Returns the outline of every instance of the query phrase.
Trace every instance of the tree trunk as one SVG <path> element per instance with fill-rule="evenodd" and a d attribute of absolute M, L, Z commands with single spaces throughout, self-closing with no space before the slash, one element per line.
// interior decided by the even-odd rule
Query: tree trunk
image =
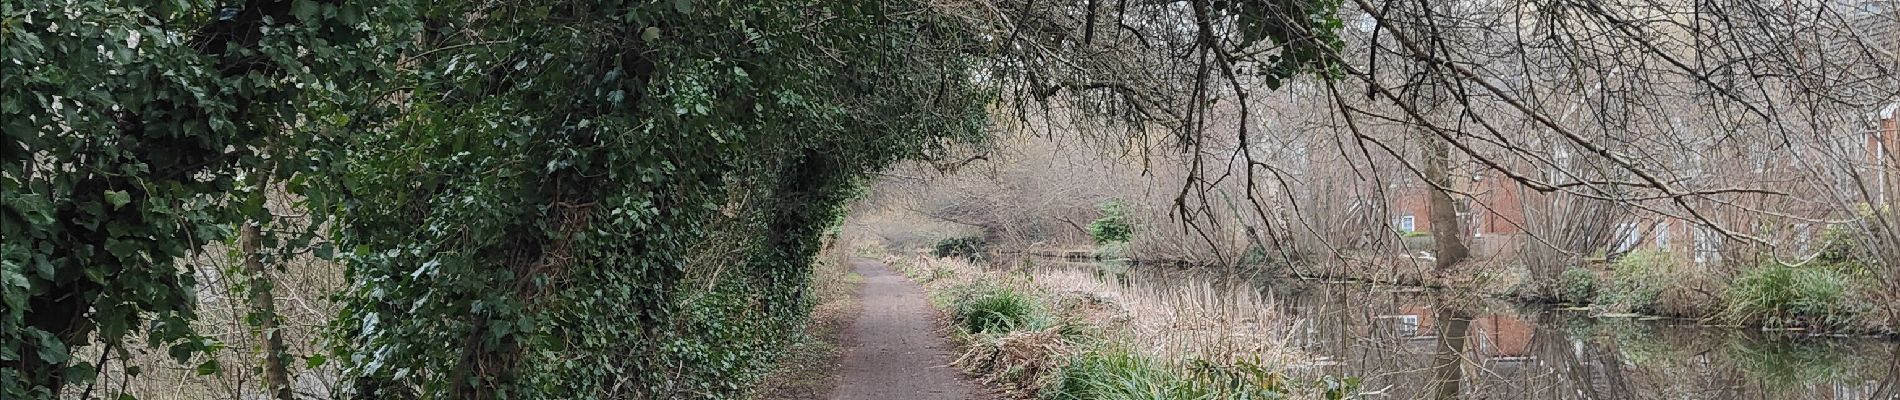
<path fill-rule="evenodd" d="M 1434 272 L 1441 275 L 1454 265 L 1468 258 L 1469 251 L 1464 242 L 1455 205 L 1448 189 L 1452 188 L 1452 180 L 1448 170 L 1451 156 L 1449 144 L 1438 138 L 1423 138 L 1422 143 L 1424 158 L 1424 167 L 1423 174 L 1432 187 L 1428 188 L 1429 194 L 1429 217 L 1435 248 Z"/>
<path fill-rule="evenodd" d="M 280 330 L 277 310 L 274 304 L 274 281 L 265 268 L 261 252 L 261 230 L 258 223 L 251 221 L 244 223 L 238 239 L 243 258 L 243 269 L 249 279 L 249 302 L 251 315 L 256 316 L 255 327 L 259 335 L 264 357 L 262 368 L 265 376 L 265 385 L 272 398 L 280 400 L 293 400 L 293 394 L 289 380 L 286 358 L 288 350 Z"/>
<path fill-rule="evenodd" d="M 1433 379 L 1431 384 L 1435 399 L 1444 400 L 1460 398 L 1462 393 L 1463 369 L 1464 352 L 1466 348 L 1466 339 L 1471 321 L 1470 314 L 1461 309 L 1440 304 L 1435 311 L 1434 321 L 1437 331 L 1437 349 L 1433 358 Z"/>

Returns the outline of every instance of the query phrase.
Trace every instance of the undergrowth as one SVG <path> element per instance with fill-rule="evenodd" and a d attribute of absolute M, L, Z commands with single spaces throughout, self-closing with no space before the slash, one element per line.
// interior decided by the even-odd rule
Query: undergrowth
<path fill-rule="evenodd" d="M 1289 378 L 1278 364 L 1242 359 L 1213 360 L 1196 356 L 1161 356 L 1132 348 L 1123 335 L 1116 334 L 1114 318 L 1100 318 L 1099 299 L 1083 301 L 999 274 L 980 272 L 961 260 L 940 259 L 898 263 L 900 271 L 929 287 L 937 304 L 947 310 L 954 336 L 966 350 L 953 364 L 1018 397 L 1054 400 L 1083 400 L 1344 398 L 1357 391 L 1357 380 L 1328 377 L 1312 380 Z"/>
<path fill-rule="evenodd" d="M 1606 283 L 1595 291 L 1594 302 L 1599 308 L 1609 312 L 1640 312 L 1652 310 L 1660 294 L 1671 286 L 1674 268 L 1679 262 L 1674 255 L 1665 251 L 1650 249 L 1631 251 L 1615 261 L 1612 265 L 1611 276 Z"/>
<path fill-rule="evenodd" d="M 1846 272 L 1828 265 L 1795 267 L 1776 263 L 1769 263 L 1746 271 L 1727 288 L 1725 295 L 1727 306 L 1722 317 L 1741 323 L 1758 323 L 1767 327 L 1811 326 L 1816 327 L 1840 327 L 1853 323 L 1862 309 L 1848 302 L 1855 285 L 1854 279 Z"/>

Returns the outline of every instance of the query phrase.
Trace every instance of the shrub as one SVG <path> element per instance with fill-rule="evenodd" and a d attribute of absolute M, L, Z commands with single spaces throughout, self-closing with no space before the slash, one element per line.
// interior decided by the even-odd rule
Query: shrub
<path fill-rule="evenodd" d="M 1680 262 L 1672 254 L 1665 251 L 1650 249 L 1629 252 L 1615 261 L 1612 266 L 1612 276 L 1607 285 L 1596 291 L 1595 304 L 1611 311 L 1644 311 L 1651 310 L 1661 292 L 1671 286 L 1674 277 L 1670 274 Z"/>
<path fill-rule="evenodd" d="M 1846 303 L 1853 281 L 1851 277 L 1836 267 L 1831 265 L 1793 267 L 1772 262 L 1745 272 L 1725 290 L 1725 316 L 1736 322 L 1756 322 L 1775 327 L 1797 325 L 1835 326 L 1851 321 L 1856 313 Z"/>
<path fill-rule="evenodd" d="M 1002 333 L 1022 329 L 1038 329 L 1047 322 L 1040 304 L 1030 295 L 1014 289 L 990 286 L 979 283 L 974 287 L 964 289 L 951 302 L 952 318 L 963 331 L 971 334 Z"/>
<path fill-rule="evenodd" d="M 981 236 L 968 236 L 948 238 L 940 240 L 935 244 L 932 254 L 938 257 L 962 257 L 974 260 L 980 258 L 987 250 L 987 241 Z"/>
<path fill-rule="evenodd" d="M 1559 300 L 1577 303 L 1589 302 L 1596 297 L 1598 289 L 1598 278 L 1596 274 L 1587 269 L 1572 266 L 1566 269 L 1559 275 Z"/>
<path fill-rule="evenodd" d="M 1124 243 L 1130 240 L 1132 233 L 1132 226 L 1128 223 L 1123 203 L 1118 200 L 1112 200 L 1101 204 L 1100 210 L 1104 216 L 1092 222 L 1087 227 L 1090 235 L 1096 244 Z"/>

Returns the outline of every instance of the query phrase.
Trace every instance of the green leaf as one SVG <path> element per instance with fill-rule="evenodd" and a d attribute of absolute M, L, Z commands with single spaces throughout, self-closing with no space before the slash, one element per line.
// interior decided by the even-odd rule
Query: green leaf
<path fill-rule="evenodd" d="M 51 334 L 40 330 L 34 329 L 29 331 L 39 338 L 39 342 L 38 356 L 41 361 L 51 364 L 65 363 L 70 357 L 64 344 Z"/>
<path fill-rule="evenodd" d="M 115 211 L 118 209 L 129 203 L 131 199 L 127 192 L 120 190 L 109 190 L 105 192 L 105 198 Z"/>
<path fill-rule="evenodd" d="M 307 368 L 318 368 L 327 362 L 327 358 L 321 354 L 312 354 L 305 357 L 305 364 Z"/>
<path fill-rule="evenodd" d="M 91 382 L 96 378 L 97 370 L 90 362 L 78 362 L 63 369 L 63 377 L 70 383 L 80 383 Z"/>
<path fill-rule="evenodd" d="M 312 245 L 312 252 L 315 257 L 326 260 L 334 258 L 335 252 L 334 244 L 329 242 L 323 242 Z"/>
<path fill-rule="evenodd" d="M 217 360 L 208 360 L 196 366 L 194 370 L 197 375 L 202 376 L 216 375 L 221 372 L 221 366 Z"/>
<path fill-rule="evenodd" d="M 33 225 L 49 225 L 55 222 L 53 208 L 44 197 L 33 195 L 22 195 L 18 196 L 9 196 L 5 202 L 26 218 L 27 222 Z"/>
<path fill-rule="evenodd" d="M 292 4 L 291 14 L 302 21 L 311 21 L 318 12 L 318 5 L 316 1 L 310 0 L 295 0 Z"/>

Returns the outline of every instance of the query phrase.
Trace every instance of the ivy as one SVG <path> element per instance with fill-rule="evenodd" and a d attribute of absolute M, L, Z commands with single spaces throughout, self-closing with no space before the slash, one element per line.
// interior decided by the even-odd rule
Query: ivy
<path fill-rule="evenodd" d="M 839 221 L 842 207 L 869 173 L 900 160 L 931 156 L 944 146 L 980 137 L 987 93 L 977 89 L 960 46 L 968 40 L 928 15 L 879 2 L 679 2 L 627 5 L 616 2 L 571 1 L 492 4 L 442 3 L 419 9 L 420 36 L 394 86 L 409 88 L 404 110 L 339 144 L 328 174 L 307 180 L 321 208 L 336 213 L 334 238 L 349 269 L 348 305 L 332 326 L 338 344 L 329 358 L 342 364 L 359 395 L 368 397 L 569 398 L 733 397 L 740 394 L 800 322 L 809 307 L 802 289 L 823 230 Z"/>
<path fill-rule="evenodd" d="M 134 331 L 181 362 L 219 345 L 192 330 L 195 268 L 179 260 L 231 235 L 233 223 L 254 212 L 232 197 L 241 180 L 269 158 L 258 144 L 296 120 L 296 101 L 305 88 L 323 87 L 322 76 L 343 76 L 352 71 L 334 45 L 360 38 L 358 9 L 308 0 L 217 5 L 200 2 L 118 2 L 31 0 L 0 5 L 0 129 L 6 133 L 0 144 L 0 238 L 0 296 L 7 308 L 0 321 L 0 380 L 0 397 L 41 398 L 53 396 L 65 385 L 90 381 L 92 369 L 70 351 L 99 342 L 110 349 Z"/>

